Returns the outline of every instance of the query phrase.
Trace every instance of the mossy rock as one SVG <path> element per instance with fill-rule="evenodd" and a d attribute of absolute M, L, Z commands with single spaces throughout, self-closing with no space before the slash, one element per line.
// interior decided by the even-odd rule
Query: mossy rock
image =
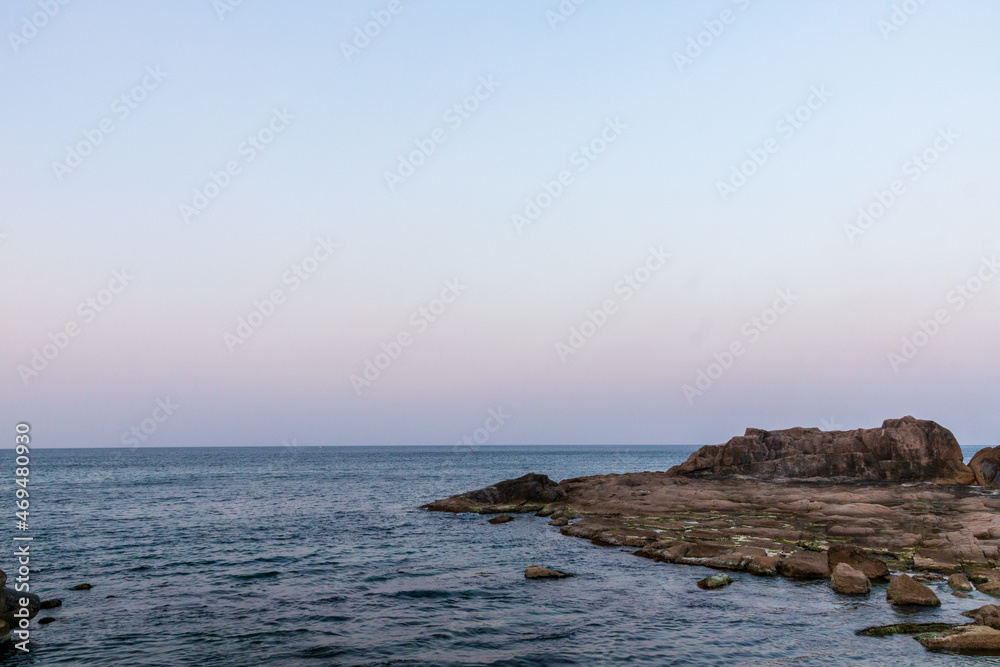
<path fill-rule="evenodd" d="M 871 636 L 875 637 L 888 636 L 900 634 L 931 634 L 949 630 L 963 624 L 935 623 L 902 623 L 889 625 L 868 627 L 858 631 L 857 634 L 863 636 Z"/>

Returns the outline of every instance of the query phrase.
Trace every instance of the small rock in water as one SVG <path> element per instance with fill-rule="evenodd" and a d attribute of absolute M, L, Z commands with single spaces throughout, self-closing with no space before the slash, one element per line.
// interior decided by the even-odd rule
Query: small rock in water
<path fill-rule="evenodd" d="M 559 527 L 568 525 L 568 519 L 564 516 L 553 520 L 549 522 L 549 525 Z"/>
<path fill-rule="evenodd" d="M 56 619 L 53 617 L 45 617 L 38 620 L 38 624 L 40 625 L 44 625 L 55 621 Z"/>
<path fill-rule="evenodd" d="M 93 588 L 92 584 L 86 583 L 82 583 L 84 584 L 79 584 L 74 586 L 69 589 L 75 591 L 85 590 L 89 590 Z"/>
<path fill-rule="evenodd" d="M 725 587 L 734 582 L 728 575 L 721 574 L 711 576 L 697 582 L 698 587 L 705 590 L 713 590 Z"/>
<path fill-rule="evenodd" d="M 531 579 L 560 578 L 564 578 L 573 576 L 572 574 L 536 565 L 533 565 L 526 568 L 524 578 Z"/>
<path fill-rule="evenodd" d="M 888 603 L 896 605 L 909 605 L 940 606 L 940 600 L 930 588 L 914 580 L 906 574 L 901 574 L 891 579 L 886 595 Z"/>
<path fill-rule="evenodd" d="M 118 596 L 112 595 L 108 595 L 104 598 L 107 599 L 115 598 Z"/>
<path fill-rule="evenodd" d="M 974 597 L 967 593 L 960 591 L 953 591 L 952 594 L 955 597 L 967 599 L 971 599 Z"/>
<path fill-rule="evenodd" d="M 514 520 L 514 517 L 510 515 L 499 515 L 488 520 L 488 523 L 493 524 L 500 524 L 512 521 Z"/>
<path fill-rule="evenodd" d="M 59 599 L 48 599 L 50 600 L 45 600 L 40 603 L 40 609 L 49 609 L 59 607 L 62 605 L 62 601 Z"/>
<path fill-rule="evenodd" d="M 840 562 L 834 568 L 829 585 L 835 592 L 848 595 L 858 595 L 867 594 L 871 589 L 871 585 L 867 576 L 862 572 L 845 562 Z"/>
<path fill-rule="evenodd" d="M 958 591 L 972 591 L 973 589 L 972 583 L 968 579 L 965 574 L 957 573 L 948 577 L 947 582 L 950 587 Z"/>

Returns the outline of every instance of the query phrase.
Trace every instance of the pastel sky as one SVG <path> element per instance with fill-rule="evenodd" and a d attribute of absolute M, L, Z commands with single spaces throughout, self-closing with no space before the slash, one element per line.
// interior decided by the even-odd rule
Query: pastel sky
<path fill-rule="evenodd" d="M 1000 5 L 986 2 L 800 1 L 612 2 L 606 0 L 443 2 L 83 2 L 9 0 L 0 7 L 3 139 L 0 154 L 0 395 L 5 430 L 29 420 L 39 447 L 451 444 L 468 437 L 490 444 L 715 444 L 752 426 L 854 428 L 909 414 L 942 423 L 965 445 L 1000 445 L 998 227 Z"/>

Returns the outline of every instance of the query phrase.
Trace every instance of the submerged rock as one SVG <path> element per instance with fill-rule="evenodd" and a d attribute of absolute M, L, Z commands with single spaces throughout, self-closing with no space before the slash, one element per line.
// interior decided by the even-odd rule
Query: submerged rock
<path fill-rule="evenodd" d="M 92 584 L 87 583 L 84 583 L 73 586 L 68 590 L 74 591 L 89 590 L 93 588 Z"/>
<path fill-rule="evenodd" d="M 930 588 L 913 580 L 909 575 L 902 574 L 892 578 L 887 589 L 887 600 L 890 604 L 899 605 L 941 606 L 940 600 Z"/>
<path fill-rule="evenodd" d="M 847 563 L 841 562 L 836 565 L 832 572 L 830 582 L 830 586 L 835 592 L 848 595 L 858 595 L 867 594 L 871 589 L 871 584 L 867 576 Z"/>
<path fill-rule="evenodd" d="M 55 621 L 56 619 L 53 617 L 45 617 L 38 620 L 38 624 L 40 625 L 44 625 Z"/>
<path fill-rule="evenodd" d="M 488 520 L 488 523 L 493 524 L 500 524 L 512 521 L 514 520 L 514 516 L 506 515 L 507 514 L 494 517 Z"/>
<path fill-rule="evenodd" d="M 827 554 L 823 552 L 816 552 L 809 550 L 801 550 L 793 553 L 778 563 L 777 572 L 783 576 L 791 578 L 808 579 L 823 579 L 830 576 L 830 571 Z"/>
<path fill-rule="evenodd" d="M 573 576 L 572 574 L 536 565 L 533 565 L 526 568 L 524 577 L 528 579 L 564 578 Z"/>
<path fill-rule="evenodd" d="M 697 582 L 698 587 L 705 590 L 713 590 L 725 587 L 734 582 L 728 575 L 722 574 L 716 575 L 710 576 Z"/>
<path fill-rule="evenodd" d="M 960 591 L 973 591 L 973 586 L 972 584 L 965 574 L 957 573 L 948 577 L 947 584 L 953 589 Z"/>
<path fill-rule="evenodd" d="M 947 631 L 957 626 L 953 624 L 943 623 L 903 623 L 880 626 L 873 626 L 865 628 L 856 633 L 863 636 L 887 636 L 899 634 L 912 634 Z"/>
<path fill-rule="evenodd" d="M 832 572 L 838 564 L 844 563 L 861 572 L 867 578 L 871 580 L 886 580 L 890 577 L 889 569 L 886 563 L 857 546 L 844 544 L 835 544 L 830 546 L 827 554 L 829 566 Z"/>
<path fill-rule="evenodd" d="M 44 610 L 58 607 L 62 606 L 62 601 L 59 599 L 50 599 L 48 600 L 41 601 L 40 605 L 40 609 Z"/>
<path fill-rule="evenodd" d="M 668 474 L 692 477 L 721 477 L 743 475 L 762 479 L 785 478 L 810 478 L 905 482 L 928 481 L 956 484 L 974 484 L 975 474 L 964 464 L 960 445 L 950 431 L 934 422 L 907 417 L 885 420 L 881 428 L 829 432 L 814 428 L 795 428 L 773 431 L 748 428 L 743 436 L 734 437 L 722 445 L 701 447 L 686 462 L 670 469 Z"/>
<path fill-rule="evenodd" d="M 938 634 L 929 634 L 919 635 L 915 638 L 926 648 L 933 650 L 943 650 L 957 652 L 1000 655 L 1000 631 L 987 626 L 970 624 L 956 627 Z"/>

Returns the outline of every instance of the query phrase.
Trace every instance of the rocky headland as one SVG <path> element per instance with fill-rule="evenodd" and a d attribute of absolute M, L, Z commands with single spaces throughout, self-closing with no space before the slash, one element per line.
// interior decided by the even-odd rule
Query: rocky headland
<path fill-rule="evenodd" d="M 430 511 L 512 514 L 531 512 L 551 519 L 563 535 L 587 539 L 598 545 L 634 548 L 637 555 L 664 562 L 697 565 L 767 576 L 829 580 L 833 590 L 846 595 L 868 595 L 872 584 L 888 581 L 887 601 L 913 608 L 940 603 L 935 594 L 918 580 L 956 574 L 955 595 L 967 595 L 965 585 L 1000 598 L 1000 497 L 992 490 L 1000 485 L 1000 448 L 981 450 L 965 466 L 960 446 L 950 431 L 934 422 L 908 417 L 886 420 L 880 428 L 831 431 L 805 427 L 771 431 L 754 428 L 722 445 L 701 447 L 682 464 L 665 471 L 602 475 L 556 481 L 534 473 L 424 505 Z M 1000 614 L 983 614 L 972 623 L 930 633 L 921 624 L 909 624 L 918 629 L 886 631 L 912 633 L 929 649 L 956 651 L 1000 651 Z"/>

